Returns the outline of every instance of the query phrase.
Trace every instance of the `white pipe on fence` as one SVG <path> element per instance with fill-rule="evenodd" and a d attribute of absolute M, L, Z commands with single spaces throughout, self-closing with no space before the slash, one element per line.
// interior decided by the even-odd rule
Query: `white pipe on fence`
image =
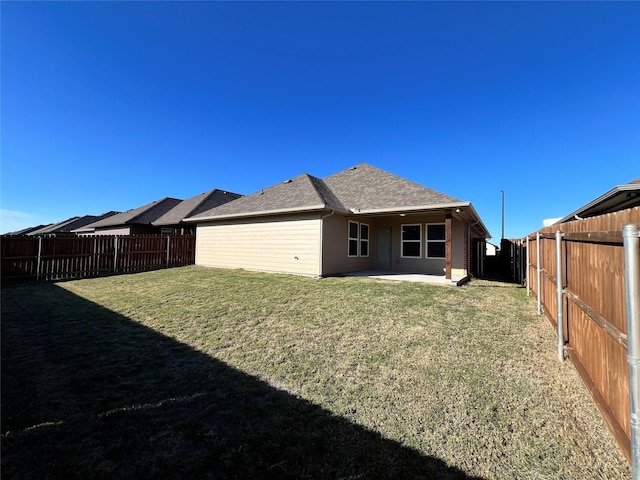
<path fill-rule="evenodd" d="M 166 268 L 169 268 L 170 252 L 170 236 L 167 236 L 166 251 Z"/>
<path fill-rule="evenodd" d="M 36 276 L 36 281 L 39 281 L 40 277 L 41 269 L 41 264 L 42 244 L 42 236 L 38 237 L 38 251 L 37 255 Z"/>
<path fill-rule="evenodd" d="M 526 284 L 526 288 L 527 296 L 530 296 L 530 284 L 529 280 L 530 260 L 529 251 L 530 241 L 529 236 L 527 236 L 526 241 L 526 268 L 524 273 L 524 277 Z"/>
<path fill-rule="evenodd" d="M 536 232 L 537 265 L 537 282 L 536 286 L 537 294 L 537 313 L 540 314 L 542 313 L 541 302 L 541 265 L 540 232 Z"/>
<path fill-rule="evenodd" d="M 115 274 L 117 271 L 117 266 L 118 246 L 118 238 L 116 235 L 114 238 L 114 261 L 113 270 Z"/>
<path fill-rule="evenodd" d="M 558 357 L 562 362 L 564 359 L 564 344 L 563 321 L 563 303 L 562 258 L 562 233 L 559 229 L 556 233 L 556 286 L 557 308 L 557 341 Z"/>
<path fill-rule="evenodd" d="M 640 378 L 640 279 L 640 228 L 634 224 L 630 224 L 623 227 L 623 236 L 625 267 L 626 302 L 627 322 L 627 356 L 629 375 L 630 417 L 631 443 L 631 461 L 634 480 L 640 480 L 640 413 L 638 409 L 640 405 Z"/>

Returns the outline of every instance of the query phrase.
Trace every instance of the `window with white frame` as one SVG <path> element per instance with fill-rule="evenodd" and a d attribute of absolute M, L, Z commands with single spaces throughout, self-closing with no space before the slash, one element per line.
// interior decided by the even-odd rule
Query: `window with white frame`
<path fill-rule="evenodd" d="M 359 253 L 361 257 L 368 257 L 369 253 L 369 224 L 360 223 L 360 249 Z"/>
<path fill-rule="evenodd" d="M 369 225 L 367 224 L 350 221 L 348 223 L 348 257 L 355 257 L 360 256 L 365 257 L 369 257 Z"/>
<path fill-rule="evenodd" d="M 445 223 L 440 223 L 436 224 L 426 224 L 426 237 L 425 241 L 426 245 L 426 258 L 445 258 L 446 246 L 446 238 Z"/>
<path fill-rule="evenodd" d="M 422 224 L 403 224 L 401 227 L 401 257 L 406 258 L 420 258 L 422 255 Z"/>
<path fill-rule="evenodd" d="M 359 226 L 357 222 L 348 221 L 348 257 L 354 257 L 358 256 Z"/>

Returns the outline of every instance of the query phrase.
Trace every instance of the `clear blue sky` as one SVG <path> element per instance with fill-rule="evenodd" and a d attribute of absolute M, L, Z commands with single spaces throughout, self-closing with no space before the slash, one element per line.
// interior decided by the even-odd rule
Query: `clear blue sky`
<path fill-rule="evenodd" d="M 538 229 L 545 218 L 564 216 L 615 186 L 640 177 L 640 2 L 502 3 L 424 2 L 395 3 L 53 2 L 1 2 L 1 232 L 63 220 L 72 216 L 131 209 L 167 196 L 187 198 L 213 188 L 247 194 L 305 172 L 321 178 L 363 161 L 473 204 L 496 240 L 501 234 L 501 190 L 505 190 L 506 237 L 519 237 Z"/>

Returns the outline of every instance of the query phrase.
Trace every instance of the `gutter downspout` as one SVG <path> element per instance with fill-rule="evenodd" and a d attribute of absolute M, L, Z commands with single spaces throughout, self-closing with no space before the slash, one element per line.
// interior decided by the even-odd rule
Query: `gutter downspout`
<path fill-rule="evenodd" d="M 324 241 L 323 230 L 324 220 L 329 217 L 333 216 L 336 212 L 333 208 L 330 213 L 320 217 L 321 222 L 320 223 L 320 238 L 319 253 L 318 278 L 323 278 L 323 249 Z"/>

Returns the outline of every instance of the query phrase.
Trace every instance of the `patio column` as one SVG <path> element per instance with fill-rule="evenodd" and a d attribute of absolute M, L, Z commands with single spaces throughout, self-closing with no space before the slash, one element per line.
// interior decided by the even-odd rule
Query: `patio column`
<path fill-rule="evenodd" d="M 445 215 L 445 279 L 452 279 L 452 227 L 452 216 L 450 211 L 447 211 Z"/>

